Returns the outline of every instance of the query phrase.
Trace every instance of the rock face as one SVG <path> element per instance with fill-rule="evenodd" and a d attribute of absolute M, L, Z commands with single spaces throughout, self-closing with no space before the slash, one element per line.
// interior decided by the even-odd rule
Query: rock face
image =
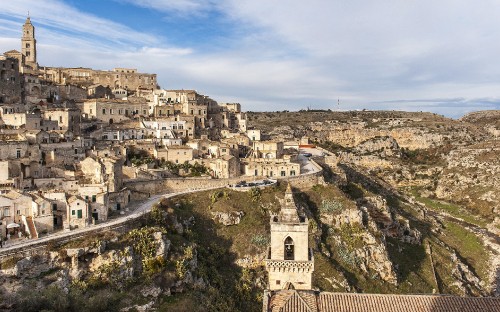
<path fill-rule="evenodd" d="M 474 209 L 480 211 L 487 207 L 493 207 L 493 215 L 497 216 L 500 211 L 500 193 L 494 190 L 500 190 L 500 144 L 496 141 L 489 141 L 461 148 L 451 151 L 446 158 L 448 165 L 443 171 L 439 178 L 435 192 L 436 197 L 447 200 L 455 201 L 459 201 Z M 497 219 L 497 224 L 500 224 Z"/>
<path fill-rule="evenodd" d="M 244 215 L 244 211 L 239 211 L 237 212 L 211 212 L 212 218 L 215 222 L 217 222 L 226 226 L 235 225 L 239 224 L 241 220 Z"/>
<path fill-rule="evenodd" d="M 392 137 L 388 136 L 378 137 L 371 138 L 361 143 L 354 148 L 355 152 L 363 155 L 370 154 L 375 154 L 381 157 L 393 157 L 391 156 L 400 157 L 401 155 L 400 149 L 396 140 Z"/>
<path fill-rule="evenodd" d="M 334 241 L 335 246 L 333 252 L 337 254 L 343 261 L 349 265 L 358 267 L 366 274 L 370 273 L 374 274 L 384 281 L 393 284 L 397 284 L 397 278 L 392 263 L 389 259 L 384 237 L 378 240 L 372 232 L 379 232 L 372 219 L 366 213 L 366 207 L 356 208 L 338 209 L 331 203 L 323 201 L 323 210 L 320 216 L 322 223 L 329 226 L 329 240 Z"/>

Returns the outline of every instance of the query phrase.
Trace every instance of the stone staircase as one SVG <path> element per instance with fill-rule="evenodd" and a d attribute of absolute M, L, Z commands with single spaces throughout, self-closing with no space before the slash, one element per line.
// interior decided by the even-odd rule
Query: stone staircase
<path fill-rule="evenodd" d="M 38 233 L 35 226 L 33 219 L 30 215 L 29 217 L 26 217 L 26 222 L 27 228 L 29 232 L 31 239 L 35 239 L 38 238 Z"/>

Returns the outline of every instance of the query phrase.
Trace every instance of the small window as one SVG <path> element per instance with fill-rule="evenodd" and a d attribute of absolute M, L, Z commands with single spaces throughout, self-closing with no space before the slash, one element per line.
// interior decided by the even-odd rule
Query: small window
<path fill-rule="evenodd" d="M 294 243 L 292 238 L 291 237 L 287 237 L 285 240 L 284 245 L 284 260 L 294 260 Z"/>

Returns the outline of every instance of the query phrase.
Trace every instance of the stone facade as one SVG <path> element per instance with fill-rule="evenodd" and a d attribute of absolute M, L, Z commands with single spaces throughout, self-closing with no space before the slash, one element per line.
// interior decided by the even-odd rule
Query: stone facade
<path fill-rule="evenodd" d="M 131 99 L 127 100 L 113 100 L 97 99 L 84 102 L 82 112 L 89 118 L 93 118 L 111 124 L 131 119 L 135 117 L 144 116 L 149 116 L 149 105 L 143 100 L 132 101 Z"/>
<path fill-rule="evenodd" d="M 271 246 L 265 263 L 269 276 L 269 280 L 268 289 L 272 290 L 289 289 L 300 289 L 305 290 L 312 289 L 312 274 L 314 270 L 314 259 L 312 251 L 309 247 L 308 240 L 308 229 L 309 223 L 307 217 L 300 212 L 295 203 L 290 185 L 288 185 L 283 204 L 278 215 L 272 215 L 270 220 L 271 234 Z"/>
<path fill-rule="evenodd" d="M 29 67 L 34 70 L 38 69 L 37 58 L 37 54 L 35 34 L 35 28 L 32 24 L 29 16 L 24 23 L 23 28 L 23 35 L 21 40 L 22 48 L 21 52 L 25 58 L 25 65 Z"/>
<path fill-rule="evenodd" d="M 89 68 L 71 68 L 49 67 L 44 67 L 40 69 L 42 77 L 46 80 L 59 84 L 73 84 L 78 86 L 89 87 L 96 85 L 100 85 L 106 88 L 117 89 L 121 88 L 130 91 L 135 91 L 139 89 L 146 89 L 153 90 L 157 88 L 157 79 L 155 74 L 138 73 L 136 69 L 115 68 L 111 71 L 97 70 Z"/>
<path fill-rule="evenodd" d="M 19 60 L 15 58 L 9 57 L 5 56 L 0 56 L 0 103 L 13 103 L 20 102 L 22 94 L 22 83 L 21 76 L 19 70 Z"/>
<path fill-rule="evenodd" d="M 243 159 L 242 164 L 244 175 L 249 176 L 274 177 L 280 178 L 298 176 L 300 173 L 300 164 L 298 163 L 292 162 L 288 159 L 267 159 L 259 158 L 255 159 L 252 158 L 248 159 Z"/>

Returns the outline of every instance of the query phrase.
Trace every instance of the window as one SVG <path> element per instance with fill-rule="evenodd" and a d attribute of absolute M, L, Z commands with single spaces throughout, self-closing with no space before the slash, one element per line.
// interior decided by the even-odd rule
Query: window
<path fill-rule="evenodd" d="M 27 51 L 26 54 L 27 58 L 28 57 L 31 55 L 30 51 Z"/>
<path fill-rule="evenodd" d="M 80 209 L 81 210 L 77 210 L 77 218 L 80 219 L 82 218 L 82 210 Z"/>
<path fill-rule="evenodd" d="M 4 208 L 4 216 L 10 216 L 10 209 L 8 208 Z"/>
<path fill-rule="evenodd" d="M 75 210 L 72 210 L 72 214 L 73 216 L 77 213 L 76 212 Z"/>
<path fill-rule="evenodd" d="M 90 108 L 89 113 L 92 114 L 93 112 L 92 108 L 91 110 Z"/>
<path fill-rule="evenodd" d="M 282 177 L 286 176 L 286 171 L 281 171 L 281 175 Z"/>
<path fill-rule="evenodd" d="M 109 109 L 109 114 L 112 115 L 113 115 L 113 109 Z"/>
<path fill-rule="evenodd" d="M 92 195 L 92 202 L 96 202 L 96 195 Z"/>
<path fill-rule="evenodd" d="M 57 204 L 56 203 L 52 203 L 52 210 L 55 211 L 57 210 Z"/>
<path fill-rule="evenodd" d="M 285 240 L 284 245 L 284 260 L 294 260 L 294 243 L 292 238 L 288 236 Z"/>
<path fill-rule="evenodd" d="M 276 280 L 276 285 L 280 285 L 281 281 L 280 280 Z"/>
<path fill-rule="evenodd" d="M 17 150 L 16 153 L 16 158 L 21 158 L 21 150 Z"/>
<path fill-rule="evenodd" d="M 104 107 L 102 110 L 102 114 L 106 114 L 106 110 Z"/>
<path fill-rule="evenodd" d="M 291 170 L 290 172 L 290 176 L 295 176 L 295 170 Z"/>
<path fill-rule="evenodd" d="M 26 48 L 30 48 L 30 43 L 26 43 Z"/>

